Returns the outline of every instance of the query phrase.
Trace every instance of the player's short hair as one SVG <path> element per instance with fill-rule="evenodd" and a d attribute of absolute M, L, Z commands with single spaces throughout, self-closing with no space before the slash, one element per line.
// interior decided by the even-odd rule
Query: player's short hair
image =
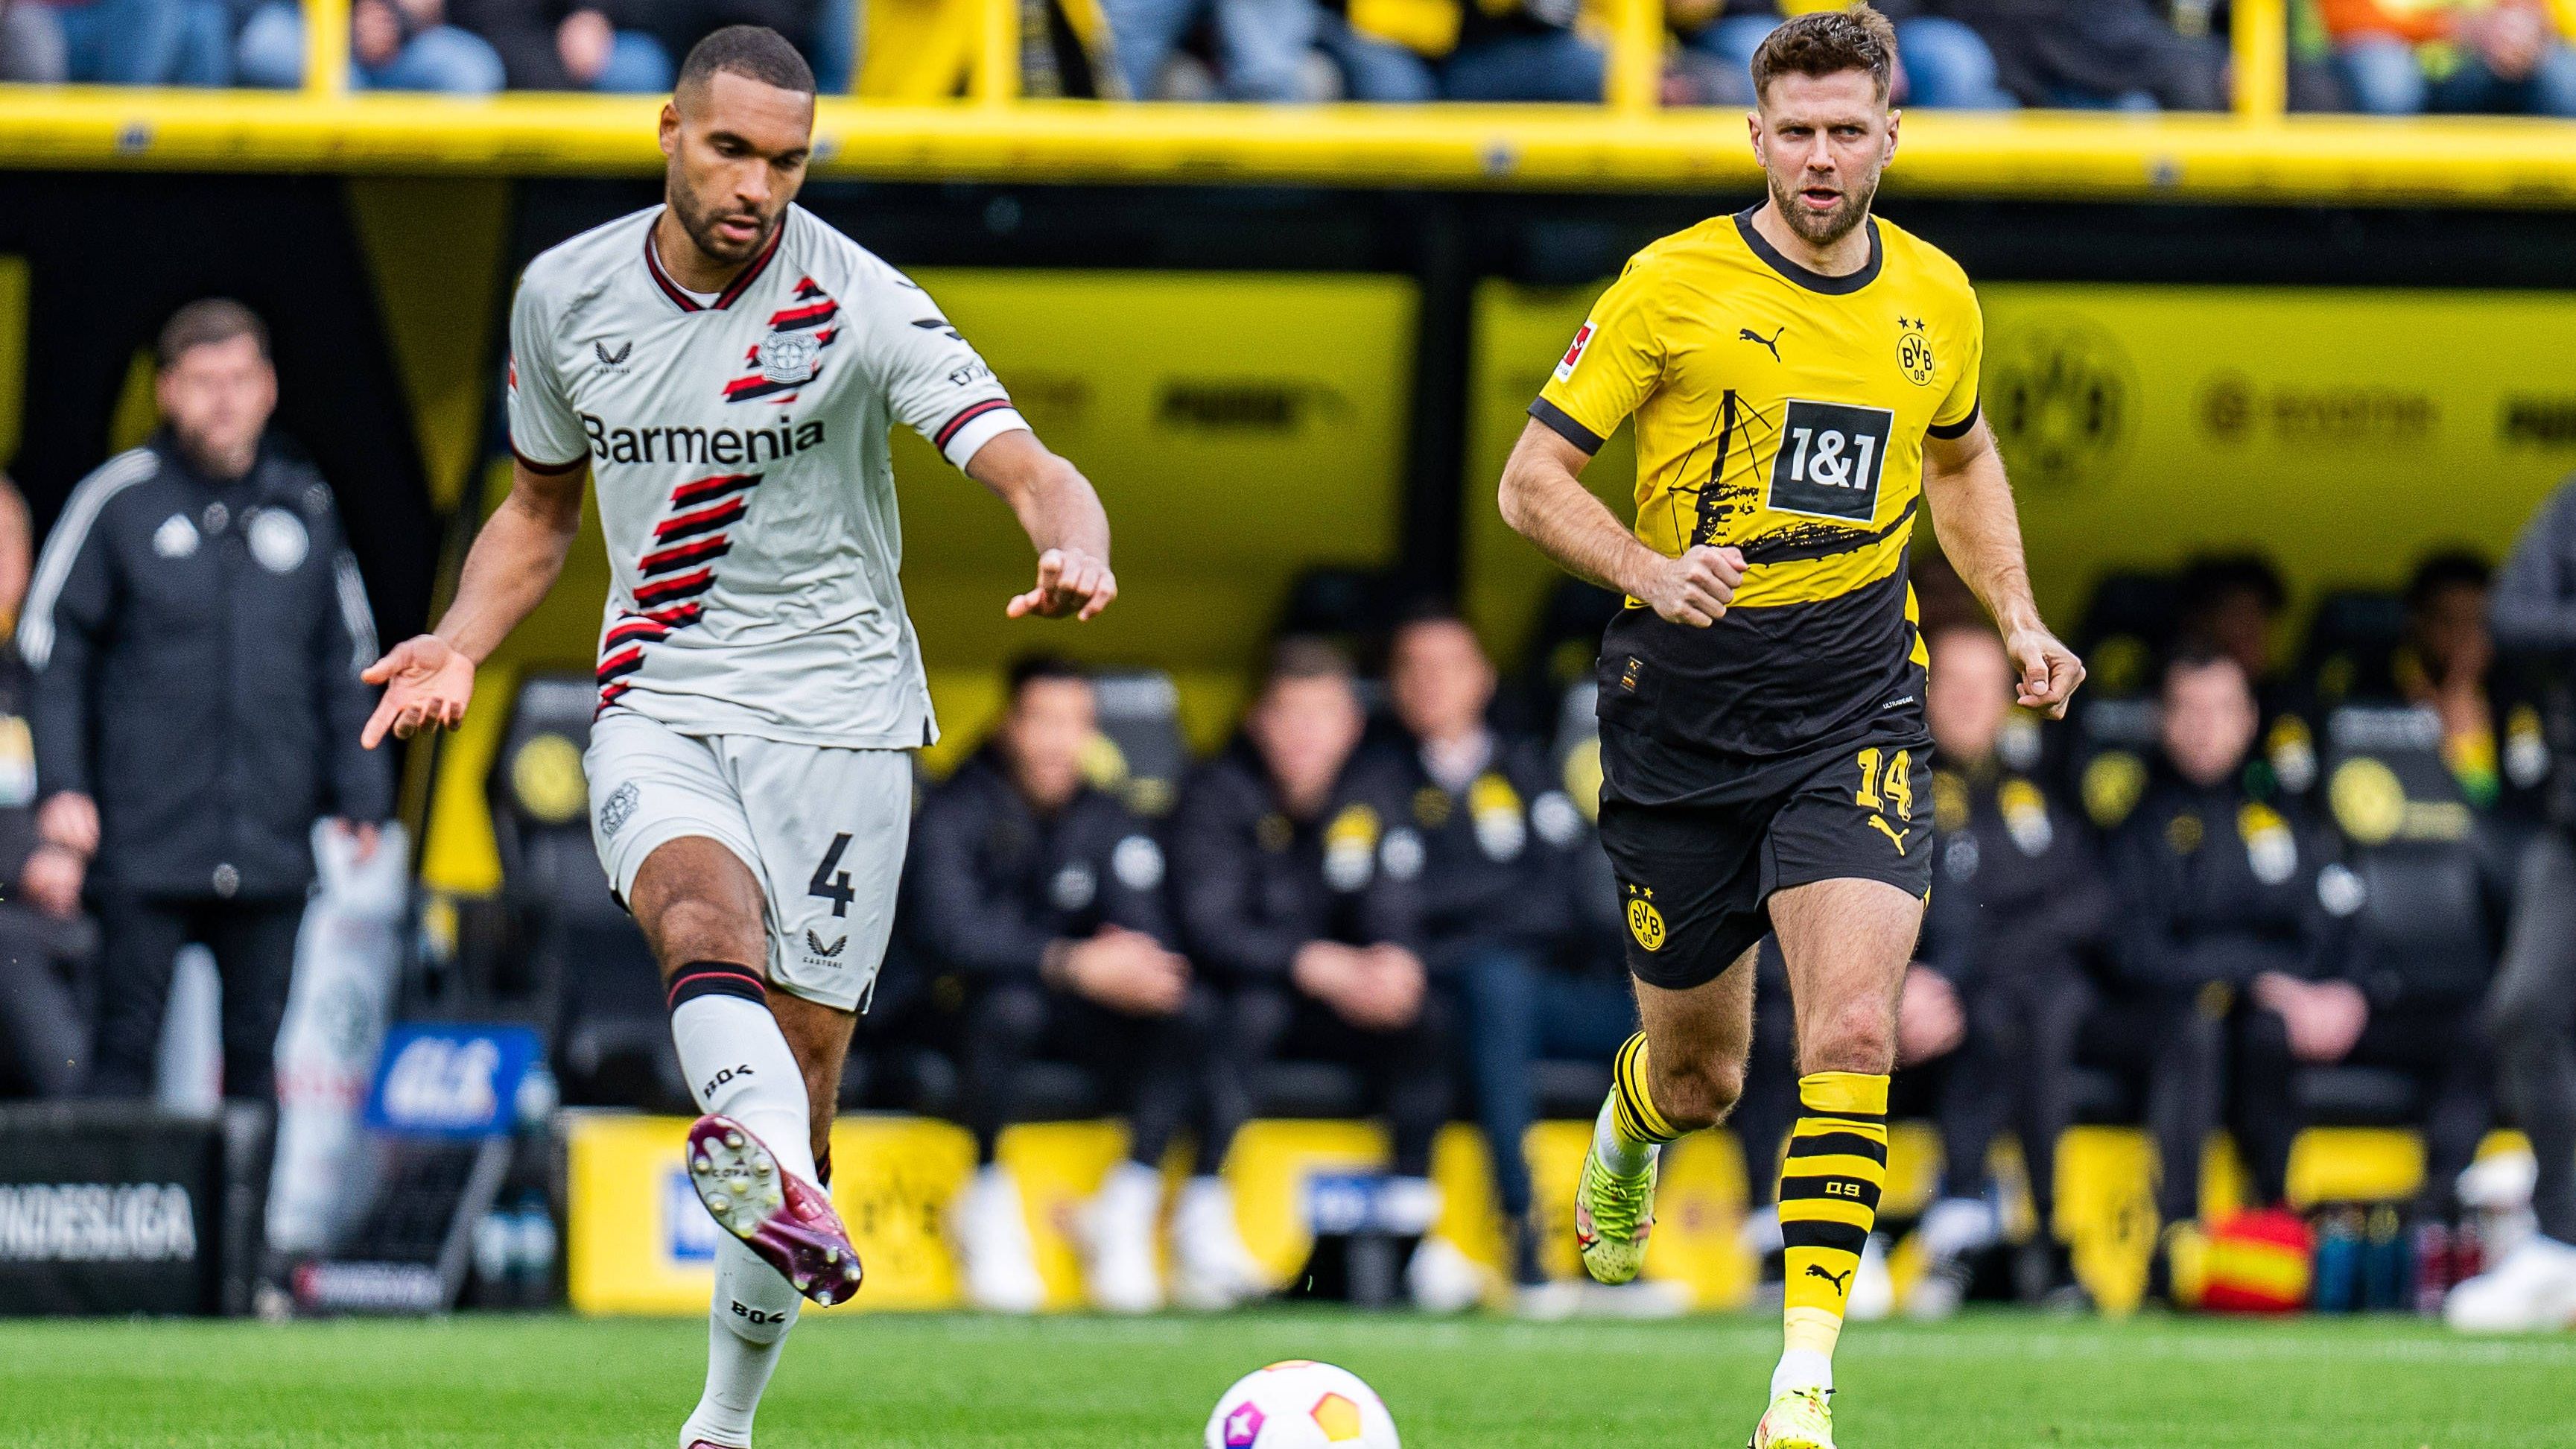
<path fill-rule="evenodd" d="M 1320 679 L 1332 679 L 1348 683 L 1354 680 L 1354 669 L 1347 655 L 1330 640 L 1310 635 L 1291 635 L 1278 640 L 1272 648 L 1264 678 L 1264 691 L 1286 683 Z"/>
<path fill-rule="evenodd" d="M 703 87 L 719 72 L 730 72 L 775 88 L 813 95 L 818 89 L 810 64 L 792 43 L 775 30 L 765 26 L 737 24 L 719 28 L 698 41 L 682 62 L 674 87 L 675 94 Z"/>
<path fill-rule="evenodd" d="M 2251 693 L 2252 681 L 2245 673 L 2242 663 L 2233 655 L 2208 644 L 2190 642 L 2178 646 L 2168 654 L 2161 676 L 2161 687 L 2169 689 L 2180 675 L 2222 667 L 2235 674 Z"/>
<path fill-rule="evenodd" d="M 1034 683 L 1066 681 L 1089 683 L 1089 674 L 1067 657 L 1051 653 L 1040 653 L 1022 656 L 1011 663 L 1007 672 L 1009 698 L 1016 701 L 1026 687 Z"/>
<path fill-rule="evenodd" d="M 156 340 L 156 363 L 163 372 L 174 368 L 186 353 L 199 347 L 224 343 L 246 336 L 253 339 L 263 361 L 270 357 L 270 335 L 263 320 L 247 306 L 233 299 L 217 297 L 190 302 L 171 315 Z"/>
<path fill-rule="evenodd" d="M 1438 624 L 1464 627 L 1474 634 L 1474 628 L 1453 602 L 1436 595 L 1421 595 L 1402 603 L 1395 613 L 1390 631 L 1390 638 L 1418 626 Z"/>
<path fill-rule="evenodd" d="M 2410 611 L 2421 609 L 2437 594 L 2448 589 L 2466 587 L 2483 591 L 2491 585 L 2493 569 L 2485 557 L 2472 549 L 2456 548 L 2438 551 L 2425 557 L 2417 566 L 2405 590 L 2405 603 Z"/>
<path fill-rule="evenodd" d="M 1771 31 L 1752 56 L 1751 71 L 1757 102 L 1766 98 L 1771 81 L 1784 73 L 1820 77 L 1855 70 L 1866 71 L 1873 79 L 1878 100 L 1884 104 L 1891 94 L 1897 50 L 1895 30 L 1885 16 L 1865 2 L 1846 9 L 1812 11 L 1790 18 Z"/>

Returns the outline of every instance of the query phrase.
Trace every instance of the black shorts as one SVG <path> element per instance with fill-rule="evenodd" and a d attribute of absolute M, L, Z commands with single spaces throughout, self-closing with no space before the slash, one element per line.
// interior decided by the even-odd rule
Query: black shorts
<path fill-rule="evenodd" d="M 1932 863 L 1931 747 L 1911 732 L 1860 741 L 1746 772 L 1740 793 L 1716 788 L 1689 804 L 1639 804 L 1605 790 L 1599 818 L 1600 836 L 1619 880 L 1628 932 L 1624 950 L 1631 974 L 1652 985 L 1681 991 L 1715 979 L 1771 931 L 1767 900 L 1777 890 L 1833 879 L 1883 880 L 1921 898 L 1930 890 Z"/>

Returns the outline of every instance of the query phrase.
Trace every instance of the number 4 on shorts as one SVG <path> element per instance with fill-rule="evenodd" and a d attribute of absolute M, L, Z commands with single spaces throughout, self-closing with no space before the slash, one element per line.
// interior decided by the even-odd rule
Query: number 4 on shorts
<path fill-rule="evenodd" d="M 836 870 L 853 837 L 848 833 L 838 833 L 834 837 L 809 881 L 808 895 L 832 901 L 832 915 L 845 918 L 849 904 L 855 897 L 848 872 Z"/>

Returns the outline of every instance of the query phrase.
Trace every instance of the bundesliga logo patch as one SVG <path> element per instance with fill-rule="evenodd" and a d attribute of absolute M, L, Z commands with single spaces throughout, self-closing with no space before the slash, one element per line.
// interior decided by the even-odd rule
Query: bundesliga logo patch
<path fill-rule="evenodd" d="M 1588 319 L 1578 331 L 1554 372 L 1555 379 L 1560 382 L 1568 381 L 1596 330 L 1596 324 Z"/>

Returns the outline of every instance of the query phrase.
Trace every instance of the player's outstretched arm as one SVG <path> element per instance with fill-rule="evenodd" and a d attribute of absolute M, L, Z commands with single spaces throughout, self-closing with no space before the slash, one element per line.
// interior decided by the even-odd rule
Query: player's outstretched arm
<path fill-rule="evenodd" d="M 366 682 L 385 686 L 385 692 L 362 732 L 361 744 L 374 749 L 388 733 L 406 739 L 421 728 L 452 727 L 461 722 L 472 695 L 475 670 L 538 605 L 559 576 L 578 529 L 587 464 L 556 474 L 542 474 L 514 461 L 512 491 L 479 532 L 468 553 L 453 602 L 434 631 L 403 642 L 364 672 Z"/>
<path fill-rule="evenodd" d="M 2037 610 L 2030 585 L 2014 499 L 2001 456 L 1986 421 L 1981 418 L 1959 439 L 1925 438 L 1924 492 L 1940 547 L 2003 631 L 2007 650 L 2020 671 L 2018 703 L 2061 719 L 2086 672 L 2081 660 L 2048 629 Z"/>
<path fill-rule="evenodd" d="M 1746 567 L 1739 550 L 1698 545 L 1671 559 L 1642 544 L 1578 478 L 1591 456 L 1551 428 L 1532 420 L 1513 450 L 1500 482 L 1498 501 L 1504 520 L 1566 571 L 1644 602 L 1666 621 L 1705 628 L 1724 615 Z"/>
<path fill-rule="evenodd" d="M 1094 618 L 1116 598 L 1117 586 L 1110 564 L 1109 522 L 1092 485 L 1070 462 L 1051 452 L 1029 430 L 1016 428 L 995 435 L 970 457 L 964 471 L 1008 502 L 1039 554 L 1035 587 L 1009 601 L 1006 612 L 1013 618 L 1028 616 Z"/>

